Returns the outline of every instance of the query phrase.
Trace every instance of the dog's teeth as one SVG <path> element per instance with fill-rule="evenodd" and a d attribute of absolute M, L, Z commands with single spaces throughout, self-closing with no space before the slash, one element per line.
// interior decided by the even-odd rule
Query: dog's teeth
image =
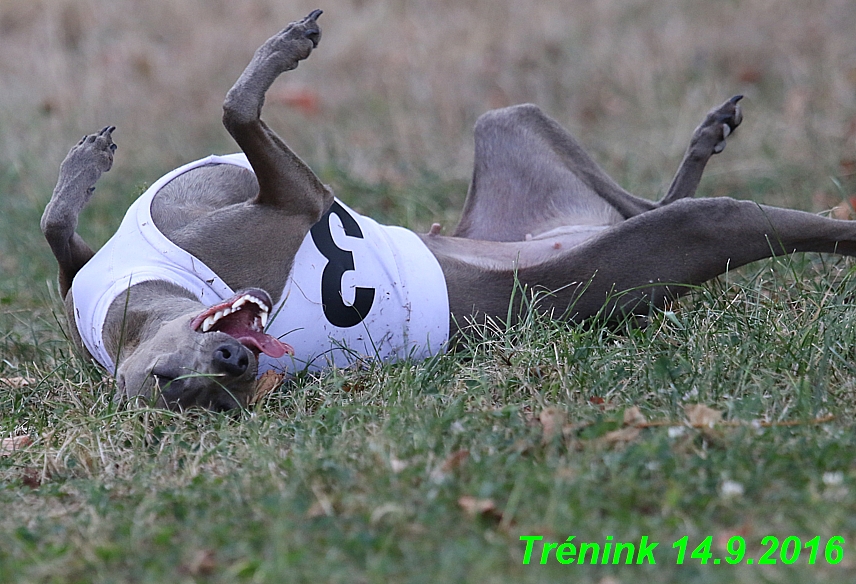
<path fill-rule="evenodd" d="M 265 302 L 251 295 L 247 294 L 237 299 L 231 306 L 223 308 L 208 316 L 203 322 L 201 328 L 202 332 L 209 332 L 217 322 L 223 318 L 242 309 L 247 302 L 251 302 L 259 309 L 259 313 L 255 318 L 252 325 L 257 330 L 263 330 L 267 323 L 269 314 L 269 308 Z"/>
<path fill-rule="evenodd" d="M 235 309 L 239 308 L 245 304 L 245 303 L 250 302 L 254 304 L 263 310 L 267 310 L 265 303 L 261 300 L 249 294 L 243 296 L 238 299 L 233 303 L 232 308 Z"/>

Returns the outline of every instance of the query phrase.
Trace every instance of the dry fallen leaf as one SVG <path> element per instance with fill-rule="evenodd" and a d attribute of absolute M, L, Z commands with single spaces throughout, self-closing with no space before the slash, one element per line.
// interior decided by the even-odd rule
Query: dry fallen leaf
<path fill-rule="evenodd" d="M 465 449 L 461 449 L 450 454 L 441 467 L 441 472 L 447 473 L 461 467 L 468 458 L 470 453 Z"/>
<path fill-rule="evenodd" d="M 385 516 L 394 514 L 399 515 L 404 514 L 405 510 L 404 507 L 399 504 L 389 502 L 391 503 L 385 503 L 374 509 L 371 514 L 370 519 L 370 524 L 375 525 L 381 521 Z"/>
<path fill-rule="evenodd" d="M 214 551 L 208 549 L 197 551 L 193 558 L 183 567 L 185 572 L 192 576 L 208 576 L 213 574 L 217 567 L 216 557 Z"/>
<path fill-rule="evenodd" d="M 306 516 L 309 518 L 313 518 L 323 516 L 332 516 L 336 514 L 331 500 L 323 490 L 320 484 L 316 483 L 312 483 L 311 489 L 316 499 L 315 501 L 306 512 Z"/>
<path fill-rule="evenodd" d="M 641 433 L 641 429 L 633 426 L 630 426 L 620 429 L 608 432 L 600 438 L 600 441 L 607 444 L 616 444 L 634 441 Z"/>
<path fill-rule="evenodd" d="M 320 501 L 316 500 L 309 508 L 306 513 L 306 518 L 312 518 L 321 517 L 327 515 L 324 505 Z"/>
<path fill-rule="evenodd" d="M 24 485 L 32 489 L 36 489 L 40 487 L 42 483 L 42 473 L 40 469 L 28 467 L 23 469 L 21 480 Z"/>
<path fill-rule="evenodd" d="M 627 426 L 635 426 L 645 424 L 647 420 L 646 419 L 637 406 L 632 406 L 632 407 L 625 409 L 623 416 L 623 424 Z"/>
<path fill-rule="evenodd" d="M 566 421 L 566 413 L 561 409 L 554 407 L 549 407 L 542 410 L 539 415 L 539 419 L 543 430 L 542 439 L 544 443 L 551 442 L 554 437 L 561 434 L 564 425 Z"/>
<path fill-rule="evenodd" d="M 842 220 L 849 220 L 853 218 L 853 209 L 850 204 L 846 201 L 845 201 L 838 204 L 832 208 L 831 213 L 832 218 Z"/>
<path fill-rule="evenodd" d="M 269 370 L 262 374 L 258 380 L 256 381 L 253 394 L 249 401 L 250 405 L 254 404 L 273 391 L 281 385 L 285 379 L 285 375 Z"/>
<path fill-rule="evenodd" d="M 495 509 L 495 504 L 493 500 L 489 499 L 481 499 L 467 495 L 463 495 L 458 500 L 458 504 L 468 515 L 475 516 Z"/>
<path fill-rule="evenodd" d="M 35 380 L 24 377 L 18 376 L 14 376 L 16 377 L 0 378 L 0 386 L 8 387 L 14 389 L 19 389 L 30 385 L 35 383 Z"/>
<path fill-rule="evenodd" d="M 468 458 L 470 453 L 465 449 L 461 449 L 450 454 L 445 460 L 442 465 L 434 469 L 430 474 L 430 478 L 435 482 L 442 482 L 454 471 L 460 468 Z"/>
<path fill-rule="evenodd" d="M 739 536 L 745 539 L 751 535 L 753 531 L 752 525 L 748 523 L 744 523 L 743 525 L 729 529 L 723 530 L 716 534 L 715 540 L 717 548 L 723 550 L 727 550 L 726 546 L 729 540 L 734 537 Z"/>
<path fill-rule="evenodd" d="M 721 421 L 723 413 L 702 404 L 691 404 L 684 407 L 686 417 L 690 424 L 695 427 L 712 427 Z"/>
<path fill-rule="evenodd" d="M 472 517 L 480 517 L 498 522 L 502 520 L 502 513 L 497 509 L 493 499 L 481 499 L 467 495 L 463 495 L 458 500 L 458 504 L 466 514 Z"/>
<path fill-rule="evenodd" d="M 1 439 L 0 443 L 0 456 L 7 456 L 13 452 L 31 444 L 32 440 L 29 435 L 24 435 Z"/>
<path fill-rule="evenodd" d="M 407 461 L 403 461 L 391 455 L 389 461 L 391 469 L 393 473 L 398 474 L 409 466 L 409 464 Z"/>

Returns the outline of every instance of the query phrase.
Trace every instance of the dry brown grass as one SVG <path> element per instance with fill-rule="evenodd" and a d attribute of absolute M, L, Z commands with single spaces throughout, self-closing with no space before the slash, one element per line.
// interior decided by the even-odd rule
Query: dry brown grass
<path fill-rule="evenodd" d="M 368 180 L 406 181 L 409 170 L 429 169 L 451 178 L 467 178 L 471 162 L 471 125 L 485 109 L 529 100 L 539 104 L 575 132 L 622 183 L 651 197 L 668 181 L 692 128 L 706 109 L 735 93 L 746 93 L 747 120 L 738 140 L 710 170 L 733 192 L 750 181 L 788 171 L 804 180 L 799 193 L 787 193 L 787 183 L 778 183 L 766 199 L 818 209 L 856 191 L 856 5 L 850 0 L 742 0 L 690 3 L 679 0 L 466 0 L 355 0 L 327 5 L 317 1 L 231 0 L 0 0 L 0 164 L 27 169 L 30 179 L 26 194 L 35 201 L 46 200 L 60 159 L 80 134 L 110 123 L 119 126 L 118 173 L 136 173 L 151 180 L 174 165 L 211 152 L 234 149 L 219 123 L 221 99 L 258 44 L 284 24 L 320 5 L 325 38 L 311 60 L 278 82 L 269 99 L 266 116 L 308 160 L 317 165 L 331 161 Z M 845 181 L 841 192 L 829 177 Z"/>

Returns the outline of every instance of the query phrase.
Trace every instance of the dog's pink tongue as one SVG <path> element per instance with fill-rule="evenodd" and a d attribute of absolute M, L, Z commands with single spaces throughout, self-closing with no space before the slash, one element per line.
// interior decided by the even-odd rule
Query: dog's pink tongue
<path fill-rule="evenodd" d="M 237 335 L 234 335 L 236 339 L 244 345 L 250 348 L 254 348 L 263 353 L 273 358 L 279 358 L 286 354 L 294 355 L 294 349 L 289 345 L 280 341 L 274 337 L 258 331 L 246 330 Z"/>

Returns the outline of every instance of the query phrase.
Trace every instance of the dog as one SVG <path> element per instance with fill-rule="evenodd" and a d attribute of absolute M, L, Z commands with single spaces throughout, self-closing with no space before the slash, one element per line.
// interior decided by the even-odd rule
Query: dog
<path fill-rule="evenodd" d="M 615 183 L 559 124 L 531 104 L 487 112 L 476 122 L 474 170 L 460 222 L 451 236 L 442 236 L 436 223 L 426 235 L 380 225 L 346 207 L 260 118 L 265 94 L 278 75 L 293 69 L 319 45 L 318 9 L 264 42 L 225 98 L 223 123 L 242 153 L 193 162 L 157 181 L 129 210 L 115 236 L 96 254 L 76 232 L 78 216 L 90 198 L 100 176 L 111 168 L 115 149 L 112 125 L 83 138 L 62 161 L 58 182 L 40 225 L 59 265 L 59 279 L 73 341 L 117 379 L 116 399 L 144 397 L 163 407 L 227 409 L 246 405 L 258 376 L 267 369 L 292 370 L 347 364 L 364 358 L 417 359 L 441 352 L 466 323 L 491 318 L 507 324 L 530 302 L 543 313 L 578 323 L 598 314 L 642 315 L 725 271 L 764 258 L 803 251 L 856 255 L 856 224 L 730 198 L 692 199 L 706 164 L 743 120 L 738 95 L 710 111 L 695 131 L 667 195 L 655 202 L 633 196 Z"/>

